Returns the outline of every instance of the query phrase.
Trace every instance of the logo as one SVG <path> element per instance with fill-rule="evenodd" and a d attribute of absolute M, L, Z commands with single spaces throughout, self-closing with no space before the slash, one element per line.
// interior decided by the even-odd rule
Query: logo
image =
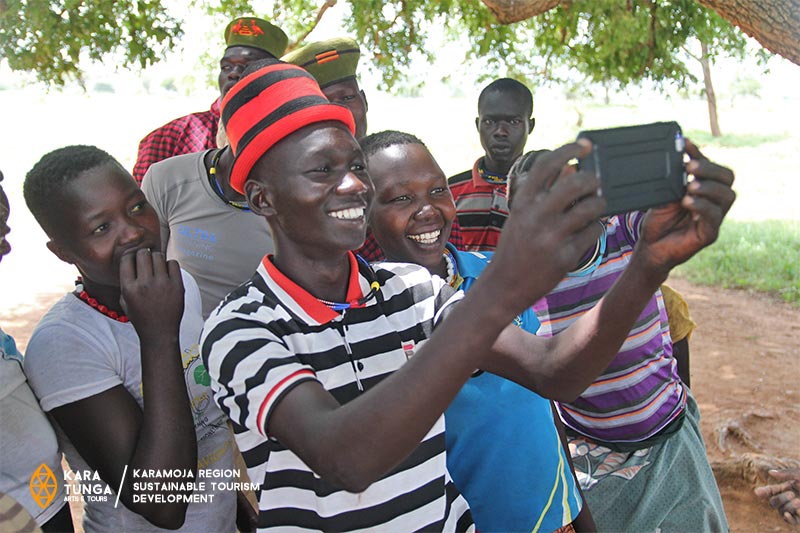
<path fill-rule="evenodd" d="M 29 485 L 32 497 L 41 508 L 47 507 L 52 501 L 56 494 L 58 484 L 56 478 L 51 470 L 46 464 L 42 463 L 31 477 Z"/>
<path fill-rule="evenodd" d="M 335 50 L 331 50 L 315 55 L 316 63 L 320 65 L 332 61 L 338 60 L 340 57 L 337 50 L 333 49 Z"/>
<path fill-rule="evenodd" d="M 241 35 L 247 36 L 251 36 L 264 35 L 264 31 L 259 27 L 255 20 L 251 19 L 248 24 L 248 20 L 241 20 L 236 23 L 231 29 L 231 33 Z"/>
<path fill-rule="evenodd" d="M 402 344 L 402 348 L 405 354 L 407 359 L 408 359 L 414 354 L 415 342 L 414 340 L 411 340 L 407 341 L 403 341 Z"/>
<path fill-rule="evenodd" d="M 210 377 L 204 365 L 200 364 L 194 369 L 193 376 L 196 384 L 207 386 L 210 386 Z"/>

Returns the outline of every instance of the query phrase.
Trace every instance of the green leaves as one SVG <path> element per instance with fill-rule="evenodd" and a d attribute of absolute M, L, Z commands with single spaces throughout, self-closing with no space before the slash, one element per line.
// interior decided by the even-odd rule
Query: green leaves
<path fill-rule="evenodd" d="M 701 40 L 708 44 L 711 59 L 721 54 L 743 57 L 746 43 L 743 33 L 712 11 L 691 0 L 572 0 L 527 21 L 501 26 L 483 3 L 476 0 L 337 0 L 349 6 L 350 15 L 344 18 L 342 32 L 360 41 L 367 61 L 381 74 L 383 89 L 398 89 L 406 83 L 414 62 L 432 62 L 437 52 L 431 42 L 448 41 L 465 44 L 464 61 L 483 66 L 475 75 L 479 80 L 505 75 L 519 77 L 533 86 L 581 77 L 586 81 L 619 86 L 646 81 L 657 83 L 673 82 L 682 87 L 695 81 L 687 66 L 692 48 Z M 84 58 L 101 62 L 112 53 L 121 54 L 121 66 L 145 67 L 159 60 L 182 36 L 180 13 L 172 14 L 160 2 L 147 0 L 124 2 L 111 0 L 1 0 L 0 5 L 0 54 L 7 58 L 12 69 L 35 72 L 39 79 L 60 86 L 68 80 L 82 81 L 80 61 Z M 278 0 L 269 3 L 271 12 L 258 9 L 248 0 L 231 0 L 219 3 L 208 0 L 194 0 L 192 6 L 213 15 L 221 27 L 233 17 L 251 13 L 274 20 L 290 37 L 290 42 L 307 34 L 325 5 L 325 0 Z M 209 43 L 209 54 L 222 42 L 221 35 Z"/>
<path fill-rule="evenodd" d="M 84 57 L 94 61 L 102 61 L 110 53 L 121 53 L 123 66 L 147 66 L 161 58 L 165 50 L 173 46 L 182 35 L 180 21 L 169 14 L 159 1 L 120 2 L 112 0 L 5 0 L 0 11 L 0 54 L 7 59 L 11 69 L 34 72 L 39 80 L 60 86 L 71 80 L 84 84 L 80 62 Z"/>

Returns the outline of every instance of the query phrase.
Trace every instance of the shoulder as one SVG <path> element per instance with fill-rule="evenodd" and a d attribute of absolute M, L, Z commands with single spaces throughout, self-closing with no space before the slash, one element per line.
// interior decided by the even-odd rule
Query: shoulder
<path fill-rule="evenodd" d="M 154 163 L 149 168 L 145 177 L 144 183 L 149 183 L 160 186 L 159 188 L 167 188 L 191 181 L 196 181 L 200 178 L 200 174 L 199 170 L 204 158 L 209 150 L 204 151 L 173 156 Z"/>
<path fill-rule="evenodd" d="M 454 254 L 457 264 L 459 272 L 463 278 L 476 278 L 486 267 L 491 260 L 492 252 L 469 252 L 465 251 L 451 250 Z"/>
<path fill-rule="evenodd" d="M 67 294 L 50 309 L 33 331 L 27 347 L 23 365 L 30 384 L 40 400 L 43 409 L 48 411 L 55 407 L 82 398 L 120 383 L 119 374 L 129 351 L 122 348 L 136 345 L 138 339 L 132 325 L 115 322 L 94 310 L 71 294 Z"/>
<path fill-rule="evenodd" d="M 104 316 L 92 309 L 69 292 L 57 302 L 42 318 L 33 331 L 29 341 L 24 360 L 26 369 L 30 365 L 39 363 L 42 357 L 58 357 L 58 354 L 51 353 L 47 348 L 54 344 L 67 348 L 72 348 L 77 345 L 99 345 L 105 336 L 102 321 L 107 320 Z"/>
<path fill-rule="evenodd" d="M 392 303 L 391 308 L 401 308 L 413 306 L 419 308 L 431 308 L 436 315 L 453 301 L 460 299 L 464 295 L 453 289 L 440 276 L 433 275 L 425 268 L 417 264 L 384 262 L 374 264 L 376 276 L 381 285 L 381 293 L 384 300 Z"/>
<path fill-rule="evenodd" d="M 472 169 L 470 169 L 465 171 L 458 174 L 452 176 L 448 178 L 448 182 L 451 187 L 458 185 L 461 185 L 466 182 L 471 182 L 472 178 Z"/>
<path fill-rule="evenodd" d="M 417 264 L 393 262 L 378 262 L 373 265 L 377 279 L 383 288 L 385 285 L 395 291 L 422 284 L 427 284 L 431 283 L 433 278 L 427 269 Z"/>
<path fill-rule="evenodd" d="M 149 203 L 156 208 L 162 221 L 166 223 L 171 212 L 185 201 L 190 202 L 197 202 L 202 193 L 204 173 L 203 159 L 209 150 L 205 151 L 175 156 L 155 162 L 149 166 L 144 176 L 141 186 L 143 192 Z"/>
<path fill-rule="evenodd" d="M 205 339 L 207 333 L 220 325 L 224 328 L 229 327 L 222 325 L 232 320 L 244 320 L 264 324 L 272 321 L 276 310 L 280 305 L 280 300 L 270 289 L 258 272 L 248 280 L 231 291 L 210 314 L 206 320 L 203 329 L 203 338 Z"/>

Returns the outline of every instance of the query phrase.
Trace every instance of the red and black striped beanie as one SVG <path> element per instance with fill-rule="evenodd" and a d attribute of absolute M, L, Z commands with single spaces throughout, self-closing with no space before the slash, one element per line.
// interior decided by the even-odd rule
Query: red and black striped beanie
<path fill-rule="evenodd" d="M 261 68 L 241 79 L 223 98 L 221 116 L 229 142 L 235 156 L 230 181 L 232 188 L 244 194 L 244 184 L 253 166 L 272 146 L 292 133 L 310 124 L 327 121 L 337 121 L 343 123 L 353 134 L 355 130 L 353 115 L 347 107 L 331 104 L 323 94 L 314 78 L 302 68 L 287 63 L 279 62 Z"/>

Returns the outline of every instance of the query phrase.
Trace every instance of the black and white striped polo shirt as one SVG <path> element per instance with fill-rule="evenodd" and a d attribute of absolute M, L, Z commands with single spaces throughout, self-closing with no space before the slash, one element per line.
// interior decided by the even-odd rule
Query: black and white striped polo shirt
<path fill-rule="evenodd" d="M 261 487 L 255 494 L 259 501 L 259 529 L 283 528 L 336 531 L 379 529 L 395 531 L 435 530 L 440 531 L 462 531 L 474 528 L 467 504 L 452 482 L 446 468 L 444 420 L 441 416 L 412 454 L 392 471 L 359 494 L 346 492 L 321 479 L 298 456 L 267 435 L 271 412 L 284 395 L 303 380 L 318 380 L 342 405 L 368 390 L 405 363 L 426 340 L 444 311 L 462 295 L 418 265 L 384 263 L 374 270 L 357 262 L 351 253 L 351 274 L 347 301 L 368 293 L 371 281 L 380 281 L 380 292 L 363 306 L 336 313 L 279 272 L 266 257 L 252 279 L 235 290 L 207 320 L 201 341 L 203 358 L 212 380 L 215 400 L 233 422 L 236 439 L 245 459 L 251 481 Z"/>

